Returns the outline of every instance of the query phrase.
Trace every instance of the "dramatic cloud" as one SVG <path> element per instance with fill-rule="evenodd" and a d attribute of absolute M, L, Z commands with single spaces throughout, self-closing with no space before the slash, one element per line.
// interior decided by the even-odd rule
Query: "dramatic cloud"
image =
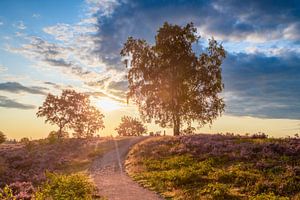
<path fill-rule="evenodd" d="M 28 109 L 34 109 L 35 107 L 36 106 L 25 104 L 23 104 L 16 101 L 8 98 L 4 96 L 0 96 L 0 107 L 9 108 L 14 108 L 27 110 Z"/>
<path fill-rule="evenodd" d="M 300 70 L 299 66 L 300 60 L 300 55 L 292 52 L 287 52 L 280 56 L 267 56 L 263 54 L 229 54 L 223 66 L 223 75 L 225 83 L 225 99 L 227 104 L 226 111 L 227 113 L 240 116 L 243 115 L 268 118 L 279 118 L 300 119 L 300 89 Z"/>
<path fill-rule="evenodd" d="M 124 93 L 127 91 L 128 87 L 128 81 L 126 80 L 122 81 L 124 80 L 120 81 L 111 81 L 108 86 L 109 89 L 118 90 Z"/>
<path fill-rule="evenodd" d="M 11 52 L 21 54 L 37 62 L 37 65 L 42 67 L 53 68 L 61 71 L 67 74 L 76 76 L 83 79 L 88 77 L 89 78 L 97 75 L 93 71 L 89 70 L 87 66 L 83 65 L 77 58 L 73 53 L 79 54 L 80 48 L 76 49 L 75 47 L 54 43 L 49 42 L 38 37 L 30 37 L 30 44 L 25 44 L 18 48 L 9 47 L 8 50 Z M 81 52 L 84 53 L 84 51 Z"/>
<path fill-rule="evenodd" d="M 35 86 L 29 87 L 24 86 L 17 82 L 6 82 L 4 83 L 0 83 L 0 91 L 6 91 L 14 93 L 27 92 L 25 93 L 36 94 L 46 94 L 45 90 L 47 90 L 47 88 L 39 87 Z"/>
<path fill-rule="evenodd" d="M 123 65 L 120 62 L 119 53 L 123 44 L 129 36 L 146 39 L 153 42 L 156 31 L 165 21 L 182 25 L 192 21 L 198 29 L 199 33 L 207 37 L 213 36 L 219 39 L 227 41 L 240 41 L 259 42 L 273 40 L 282 40 L 280 39 L 292 40 L 296 42 L 300 40 L 300 4 L 295 1 L 276 1 L 276 4 L 272 1 L 250 1 L 246 2 L 237 0 L 225 1 L 177 0 L 166 0 L 153 3 L 151 0 L 140 1 L 136 0 L 130 0 L 126 1 L 114 1 L 110 7 L 108 15 L 106 10 L 100 9 L 98 12 L 98 24 L 99 28 L 98 35 L 100 39 L 97 50 L 98 53 L 105 62 L 117 69 L 121 70 Z"/>
<path fill-rule="evenodd" d="M 166 21 L 175 24 L 184 25 L 189 22 L 193 22 L 198 29 L 199 34 L 205 39 L 212 36 L 222 41 L 226 50 L 228 50 L 228 55 L 223 66 L 223 74 L 225 86 L 226 113 L 234 115 L 245 115 L 259 117 L 300 119 L 300 107 L 299 103 L 300 73 L 300 3 L 296 1 L 260 1 L 218 0 L 214 1 L 194 0 L 166 0 L 162 1 L 142 0 L 86 0 L 87 6 L 86 15 L 77 23 L 71 24 L 61 23 L 43 28 L 44 35 L 34 36 L 19 35 L 28 41 L 18 47 L 12 47 L 6 48 L 11 52 L 17 53 L 31 59 L 41 69 L 45 68 L 61 72 L 82 81 L 82 87 L 99 97 L 107 96 L 111 98 L 124 100 L 128 84 L 125 78 L 126 71 L 125 66 L 121 63 L 120 52 L 122 46 L 129 36 L 137 38 L 142 38 L 153 44 L 157 29 Z M 195 51 L 200 52 L 203 48 L 204 42 L 195 46 Z M 59 88 L 54 84 L 48 82 L 44 84 Z M 22 21 L 19 27 L 26 28 Z"/>
<path fill-rule="evenodd" d="M 0 65 L 0 72 L 4 72 L 7 71 L 8 68 L 4 66 Z"/>

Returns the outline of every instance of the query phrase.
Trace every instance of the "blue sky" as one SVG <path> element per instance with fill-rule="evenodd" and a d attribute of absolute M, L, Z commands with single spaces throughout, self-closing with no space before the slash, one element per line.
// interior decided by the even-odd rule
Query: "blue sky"
<path fill-rule="evenodd" d="M 223 44 L 227 52 L 227 57 L 223 65 L 223 77 L 225 85 L 225 90 L 223 94 L 226 104 L 226 110 L 225 115 L 238 117 L 243 116 L 248 116 L 261 119 L 279 119 L 300 120 L 300 1 L 260 0 L 247 1 L 229 0 L 225 1 L 219 0 L 212 1 L 194 0 L 84 0 L 43 1 L 37 0 L 1 0 L 0 6 L 0 115 L 12 110 L 16 113 L 25 110 L 32 110 L 32 114 L 43 100 L 48 92 L 59 93 L 64 87 L 92 93 L 95 98 L 109 98 L 119 102 L 123 102 L 127 84 L 125 77 L 126 72 L 119 55 L 120 50 L 128 36 L 145 39 L 152 43 L 157 30 L 165 21 L 175 24 L 184 25 L 189 22 L 193 22 L 202 38 L 201 42 L 195 46 L 195 51 L 200 52 L 204 49 L 208 39 L 212 36 Z"/>

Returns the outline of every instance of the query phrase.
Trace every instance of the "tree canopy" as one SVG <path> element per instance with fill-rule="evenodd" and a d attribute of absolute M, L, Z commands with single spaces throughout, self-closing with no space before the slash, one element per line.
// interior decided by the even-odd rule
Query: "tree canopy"
<path fill-rule="evenodd" d="M 115 129 L 121 137 L 122 136 L 139 136 L 145 133 L 146 133 L 146 129 L 144 126 L 138 119 L 130 117 L 131 116 L 124 116 L 121 118 L 121 122 L 119 126 Z"/>
<path fill-rule="evenodd" d="M 85 94 L 77 92 L 73 90 L 63 90 L 61 96 L 56 96 L 49 93 L 47 97 L 42 106 L 38 108 L 37 117 L 46 117 L 45 123 L 48 123 L 58 125 L 59 129 L 57 133 L 59 138 L 64 136 L 64 130 L 67 128 L 74 129 L 74 136 L 79 137 L 84 137 L 91 136 L 98 130 L 104 128 L 103 121 L 104 115 L 98 110 L 90 104 L 89 96 Z"/>
<path fill-rule="evenodd" d="M 74 133 L 76 137 L 92 137 L 96 131 L 97 131 L 104 128 L 104 124 L 103 120 L 104 116 L 98 109 L 93 106 L 88 106 L 85 111 L 86 112 L 81 113 L 76 119 L 74 124 L 73 122 L 72 126 L 75 131 L 75 133 Z"/>
<path fill-rule="evenodd" d="M 213 38 L 209 40 L 209 45 L 206 51 L 197 56 L 192 47 L 200 39 L 192 22 L 183 27 L 165 23 L 159 30 L 155 38 L 155 45 L 148 44 L 145 40 L 129 37 L 120 54 L 125 58 L 125 62 L 129 69 L 128 73 L 129 91 L 127 95 L 128 100 L 132 99 L 137 103 L 142 119 L 147 122 L 154 120 L 163 127 L 169 126 L 173 128 L 174 135 L 180 135 L 180 126 L 184 123 L 191 124 L 191 122 L 196 121 L 201 125 L 210 123 L 224 111 L 224 104 L 223 100 L 219 95 L 222 91 L 224 86 L 222 82 L 221 69 L 222 62 L 225 57 L 225 49 Z"/>
<path fill-rule="evenodd" d="M 0 131 L 0 144 L 6 141 L 6 137 L 4 133 Z"/>

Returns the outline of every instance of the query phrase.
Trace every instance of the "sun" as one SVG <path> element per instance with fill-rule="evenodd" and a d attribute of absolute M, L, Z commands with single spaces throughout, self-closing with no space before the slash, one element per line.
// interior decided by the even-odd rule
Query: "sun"
<path fill-rule="evenodd" d="M 109 98 L 103 98 L 101 99 L 96 102 L 97 106 L 98 106 L 104 111 L 108 111 L 106 112 L 117 110 L 121 108 L 122 107 L 121 103 L 118 102 Z"/>

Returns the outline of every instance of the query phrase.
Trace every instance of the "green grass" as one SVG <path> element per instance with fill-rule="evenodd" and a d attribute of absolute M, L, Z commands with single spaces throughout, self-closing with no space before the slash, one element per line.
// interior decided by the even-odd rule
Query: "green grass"
<path fill-rule="evenodd" d="M 181 200 L 207 199 L 226 200 L 242 199 L 261 200 L 284 200 L 289 199 L 296 200 L 300 199 L 300 176 L 296 175 L 291 170 L 291 160 L 297 164 L 300 161 L 288 156 L 281 156 L 279 160 L 261 158 L 253 157 L 271 166 L 263 169 L 257 169 L 255 160 L 237 159 L 229 159 L 228 155 L 216 156 L 208 156 L 195 153 L 196 147 L 185 146 L 183 151 L 172 151 L 181 145 L 178 138 L 170 138 L 166 137 L 159 138 L 149 139 L 134 147 L 129 154 L 127 162 L 127 171 L 135 180 L 144 186 L 159 193 L 167 199 Z M 247 138 L 243 141 L 238 138 L 233 143 L 233 145 L 243 142 L 250 142 L 253 144 L 261 144 L 273 142 L 268 139 L 253 139 Z"/>

